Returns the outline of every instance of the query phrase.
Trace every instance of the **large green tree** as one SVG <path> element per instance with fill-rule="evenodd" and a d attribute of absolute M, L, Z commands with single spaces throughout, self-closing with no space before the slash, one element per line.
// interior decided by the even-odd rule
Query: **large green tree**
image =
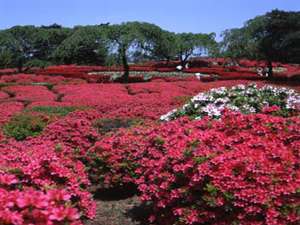
<path fill-rule="evenodd" d="M 57 48 L 62 44 L 62 42 L 72 35 L 73 31 L 69 28 L 64 28 L 59 25 L 55 24 L 48 26 L 37 27 L 36 30 L 35 34 L 33 37 L 34 56 L 34 60 L 35 59 L 42 61 L 48 62 L 52 60 L 52 55 Z"/>
<path fill-rule="evenodd" d="M 199 56 L 203 54 L 203 53 L 207 55 L 212 54 L 216 49 L 217 44 L 215 40 L 215 33 L 207 34 L 197 33 L 199 34 L 189 33 L 177 33 L 176 36 L 175 40 L 174 47 L 176 50 L 176 54 L 181 63 L 182 66 L 185 66 L 191 56 Z"/>
<path fill-rule="evenodd" d="M 51 55 L 54 51 L 61 43 L 70 33 L 72 29 L 66 28 L 62 28 L 58 26 L 41 27 L 27 26 L 16 26 L 6 30 L 0 31 L 0 66 L 5 67 L 17 67 L 21 71 L 26 67 L 28 68 L 32 66 L 40 66 L 45 65 L 50 63 L 51 59 Z"/>
<path fill-rule="evenodd" d="M 100 65 L 104 64 L 107 56 L 107 51 L 108 51 L 106 42 L 105 37 L 101 29 L 97 26 L 83 26 L 81 27 L 76 27 L 73 32 L 68 38 L 64 39 L 60 45 L 56 48 L 52 55 L 53 58 L 56 63 L 65 64 L 82 64 Z"/>
<path fill-rule="evenodd" d="M 273 74 L 272 65 L 272 61 L 278 61 L 288 63 L 300 63 L 300 12 L 289 12 L 274 10 L 268 13 L 264 16 L 256 18 L 247 22 L 246 26 L 250 31 L 251 36 L 257 43 L 257 51 L 260 58 L 266 60 L 268 64 L 270 76 L 274 75 Z"/>
<path fill-rule="evenodd" d="M 128 81 L 129 73 L 129 62 L 131 58 L 137 56 L 148 59 L 159 57 L 162 55 L 162 51 L 158 51 L 159 47 L 161 46 L 160 41 L 164 35 L 163 30 L 155 25 L 147 23 L 135 22 L 129 22 L 116 25 L 112 25 L 104 27 L 105 32 L 110 43 L 110 52 L 117 52 L 120 61 L 123 66 L 124 74 L 120 80 L 126 82 Z"/>
<path fill-rule="evenodd" d="M 14 66 L 18 68 L 19 71 L 22 71 L 22 69 L 25 63 L 29 61 L 33 58 L 35 50 L 33 46 L 33 38 L 35 34 L 36 30 L 34 26 L 16 26 L 1 32 L 0 43 L 1 49 L 1 53 L 6 55 L 13 55 L 13 59 L 10 62 L 10 66 Z"/>
<path fill-rule="evenodd" d="M 0 31 L 0 68 L 17 67 L 17 58 L 19 57 L 17 49 L 18 44 L 16 39 L 10 34 L 6 31 Z"/>
<path fill-rule="evenodd" d="M 270 77 L 272 78 L 273 73 L 272 62 L 277 61 L 287 63 L 300 63 L 300 12 L 288 12 L 277 10 L 273 10 L 273 11 L 257 17 L 246 22 L 242 28 L 227 30 L 223 33 L 223 40 L 221 43 L 221 48 L 223 52 L 223 56 L 237 58 L 246 58 L 258 60 L 265 60 L 267 63 Z"/>

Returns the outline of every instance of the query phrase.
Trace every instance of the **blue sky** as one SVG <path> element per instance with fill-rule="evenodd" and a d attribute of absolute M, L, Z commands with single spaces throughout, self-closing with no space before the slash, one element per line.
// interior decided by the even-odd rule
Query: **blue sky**
<path fill-rule="evenodd" d="M 75 25 L 98 24 L 107 22 L 116 23 L 127 21 L 142 21 L 154 23 L 165 29 L 176 32 L 216 32 L 218 35 L 222 31 L 228 28 L 241 27 L 246 20 L 276 8 L 286 10 L 300 11 L 300 0 L 146 0 L 45 0 L 0 0 L 0 29 L 4 29 L 16 25 L 47 25 L 55 23 L 71 27 Z"/>

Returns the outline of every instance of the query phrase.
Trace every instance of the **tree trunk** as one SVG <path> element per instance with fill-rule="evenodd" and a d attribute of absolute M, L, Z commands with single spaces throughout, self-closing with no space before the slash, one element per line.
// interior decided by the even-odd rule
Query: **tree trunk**
<path fill-rule="evenodd" d="M 121 50 L 121 55 L 124 72 L 123 75 L 121 79 L 123 82 L 128 83 L 129 79 L 129 67 L 127 58 L 126 54 L 126 50 L 127 49 L 123 48 Z"/>
<path fill-rule="evenodd" d="M 166 63 L 168 66 L 170 62 L 170 58 L 168 57 L 167 57 Z"/>
<path fill-rule="evenodd" d="M 17 63 L 17 67 L 18 73 L 22 73 L 23 71 L 23 60 L 22 59 L 18 59 Z"/>
<path fill-rule="evenodd" d="M 183 57 L 182 55 L 181 60 L 181 65 L 184 69 L 185 67 L 188 62 L 188 61 L 190 54 L 187 54 Z"/>
<path fill-rule="evenodd" d="M 272 62 L 273 61 L 269 60 L 267 62 L 268 74 L 268 76 L 271 80 L 273 77 L 273 69 Z"/>

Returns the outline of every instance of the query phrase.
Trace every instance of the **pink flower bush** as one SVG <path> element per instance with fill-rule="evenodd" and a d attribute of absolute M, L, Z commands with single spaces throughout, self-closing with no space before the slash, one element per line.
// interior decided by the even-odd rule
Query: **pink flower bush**
<path fill-rule="evenodd" d="M 111 186 L 129 183 L 136 183 L 140 189 L 142 200 L 152 203 L 154 224 L 226 224 L 234 222 L 242 224 L 296 224 L 300 223 L 300 217 L 297 212 L 300 202 L 299 190 L 300 186 L 300 172 L 299 167 L 300 151 L 300 121 L 298 117 L 288 119 L 261 114 L 245 115 L 226 113 L 220 121 L 213 121 L 207 118 L 199 121 L 191 121 L 184 118 L 148 129 L 142 128 L 136 128 L 130 131 L 121 131 L 113 136 L 105 138 L 97 143 L 91 152 L 97 155 L 98 169 L 94 171 L 97 178 L 106 185 Z"/>
<path fill-rule="evenodd" d="M 62 143 L 67 146 L 79 152 L 83 151 L 84 152 L 94 144 L 98 137 L 98 133 L 96 131 L 93 127 L 93 121 L 101 116 L 96 111 L 90 110 L 92 111 L 78 111 L 71 113 L 65 117 L 58 120 L 54 122 L 47 126 L 42 135 L 43 140 L 48 140 L 54 142 L 58 144 Z M 74 152 L 71 153 L 74 154 Z"/>
<path fill-rule="evenodd" d="M 245 115 L 226 113 L 220 121 L 213 121 L 207 118 L 200 121 L 191 121 L 185 118 L 161 124 L 157 122 L 160 116 L 184 104 L 189 96 L 221 86 L 229 87 L 239 84 L 249 84 L 247 80 L 220 81 L 208 83 L 197 81 L 194 76 L 184 77 L 161 76 L 146 83 L 114 84 L 95 84 L 111 82 L 110 75 L 93 73 L 99 71 L 121 71 L 121 68 L 78 66 L 70 66 L 55 66 L 34 72 L 40 75 L 28 74 L 5 75 L 5 71 L 0 71 L 0 220 L 0 224 L 36 224 L 61 225 L 66 224 L 79 225 L 86 219 L 91 219 L 95 214 L 95 204 L 92 198 L 92 185 L 105 188 L 126 186 L 132 184 L 138 187 L 141 199 L 152 206 L 153 214 L 150 218 L 154 224 L 268 224 L 299 224 L 300 184 L 299 164 L 300 134 L 300 125 L 299 118 L 288 118 L 272 117 L 278 112 L 276 107 L 263 108 L 263 114 Z M 36 106 L 71 106 L 77 109 L 66 115 L 53 115 L 39 136 L 29 137 L 25 140 L 17 142 L 2 133 L 3 127 L 15 113 L 32 110 Z M 143 119 L 142 126 L 123 128 L 103 135 L 95 126 L 95 122 L 101 119 L 117 119 Z M 223 72 L 223 79 L 236 78 L 243 79 L 251 75 L 252 68 L 220 68 L 225 59 L 218 59 L 216 63 L 208 58 L 204 63 L 212 68 L 201 68 L 208 72 Z M 171 62 L 169 66 L 164 63 L 152 63 L 130 66 L 137 71 L 173 71 L 178 62 Z M 140 76 L 134 76 L 131 81 L 142 80 Z M 199 71 L 196 65 L 189 72 Z M 258 80 L 258 86 L 267 82 Z M 238 75 L 242 71 L 243 76 Z"/>
<path fill-rule="evenodd" d="M 0 204 L 1 202 L 0 211 L 0 223 L 3 224 L 46 224 L 52 225 L 57 224 L 63 224 L 67 223 L 75 225 L 83 224 L 79 221 L 80 215 L 79 211 L 75 208 L 67 205 L 72 205 L 71 199 L 70 201 L 71 196 L 62 190 L 50 190 L 46 193 L 32 189 L 27 189 L 23 191 L 16 190 L 12 191 L 8 191 L 4 189 L 0 188 Z"/>
<path fill-rule="evenodd" d="M 8 101 L 6 102 L 0 103 L 0 125 L 1 125 L 9 120 L 13 114 L 14 115 L 16 113 L 21 112 L 24 108 L 23 104 L 19 102 Z"/>
<path fill-rule="evenodd" d="M 9 96 L 8 94 L 4 92 L 0 92 L 0 100 L 6 99 L 10 97 Z"/>
<path fill-rule="evenodd" d="M 85 172 L 85 166 L 79 161 L 68 157 L 65 153 L 73 151 L 63 145 L 59 145 L 39 138 L 18 143 L 13 141 L 0 145 L 0 202 L 2 203 L 0 207 L 0 224 L 63 224 L 67 222 L 78 224 L 81 217 L 85 217 L 92 218 L 95 214 L 95 203 L 92 201 L 91 194 L 86 190 L 89 185 L 89 181 Z"/>
<path fill-rule="evenodd" d="M 51 100 L 54 101 L 56 97 L 57 96 L 46 88 L 48 87 L 42 86 L 9 86 L 2 89 L 5 91 L 12 94 L 14 96 L 13 98 L 14 100 L 23 101 L 30 101 L 28 102 L 37 101 L 47 101 Z"/>

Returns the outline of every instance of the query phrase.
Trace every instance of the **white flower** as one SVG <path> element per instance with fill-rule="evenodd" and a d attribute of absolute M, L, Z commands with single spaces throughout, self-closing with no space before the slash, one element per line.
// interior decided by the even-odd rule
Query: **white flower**
<path fill-rule="evenodd" d="M 186 105 L 183 105 L 182 109 L 184 110 L 188 108 L 190 105 L 188 104 L 184 104 Z"/>
<path fill-rule="evenodd" d="M 229 104 L 225 106 L 227 107 L 225 108 L 227 108 L 233 111 L 239 112 L 240 110 L 237 106 Z"/>
<path fill-rule="evenodd" d="M 177 68 L 176 69 L 181 71 L 183 68 L 183 66 L 179 65 L 175 67 Z"/>
<path fill-rule="evenodd" d="M 234 90 L 243 90 L 247 87 L 245 85 L 241 84 L 236 86 L 235 86 L 230 89 Z"/>
<path fill-rule="evenodd" d="M 224 104 L 230 101 L 231 100 L 227 97 L 223 97 L 225 98 L 219 98 L 215 99 L 214 103 L 217 104 Z"/>
<path fill-rule="evenodd" d="M 198 80 L 199 80 L 202 78 L 200 77 L 204 75 L 200 73 L 196 73 L 195 75 Z"/>
<path fill-rule="evenodd" d="M 286 107 L 289 109 L 296 109 L 297 107 L 300 103 L 300 95 L 291 95 L 293 96 L 288 96 L 286 103 L 287 105 Z"/>
<path fill-rule="evenodd" d="M 221 87 L 219 88 L 215 88 L 211 89 L 211 91 L 209 92 L 221 95 L 225 94 L 227 92 L 227 88 L 225 87 Z"/>
<path fill-rule="evenodd" d="M 217 117 L 221 116 L 221 110 L 213 104 L 208 104 L 207 106 L 202 109 L 202 111 L 206 113 L 207 115 L 212 117 L 215 116 Z"/>
<path fill-rule="evenodd" d="M 193 102 L 204 102 L 209 100 L 209 95 L 208 97 L 205 93 L 201 93 L 195 96 L 190 100 Z"/>
<path fill-rule="evenodd" d="M 177 112 L 177 109 L 173 109 L 173 110 L 164 115 L 163 114 L 160 118 L 160 120 L 165 121 L 170 121 L 172 116 L 173 116 L 173 114 Z"/>
<path fill-rule="evenodd" d="M 227 108 L 233 111 L 241 111 L 247 113 L 256 113 L 258 112 L 253 105 L 257 105 L 258 109 L 274 104 L 273 100 L 275 96 L 280 104 L 285 101 L 286 105 L 281 106 L 285 109 L 300 110 L 300 95 L 294 90 L 286 88 L 279 88 L 268 85 L 258 89 L 256 84 L 251 84 L 247 86 L 243 85 L 238 85 L 228 89 L 226 87 L 214 88 L 207 92 L 198 94 L 192 98 L 190 103 L 186 104 L 179 110 L 173 110 L 162 116 L 161 115 L 161 120 L 168 121 L 176 118 L 180 115 L 190 115 L 199 120 L 204 114 L 215 118 L 219 118 L 225 108 Z M 270 97 L 272 98 L 270 103 Z"/>

